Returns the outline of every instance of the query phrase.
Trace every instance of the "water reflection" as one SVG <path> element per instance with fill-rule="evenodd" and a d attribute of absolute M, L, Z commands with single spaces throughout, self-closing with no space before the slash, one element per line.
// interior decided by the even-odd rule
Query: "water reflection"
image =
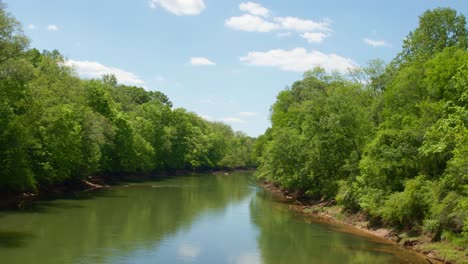
<path fill-rule="evenodd" d="M 3 213 L 0 222 L 0 249 L 1 263 L 87 263 L 139 263 L 230 263 L 237 264 L 266 263 L 384 263 L 405 262 L 393 246 L 379 244 L 358 236 L 334 231 L 331 226 L 319 224 L 307 224 L 302 218 L 294 216 L 284 204 L 272 201 L 268 194 L 256 187 L 250 173 L 238 173 L 230 176 L 217 176 L 211 175 L 178 177 L 152 182 L 124 185 L 100 192 L 47 202 L 38 203 L 36 207 L 26 212 Z"/>
<path fill-rule="evenodd" d="M 126 253 L 138 250 L 153 250 L 166 237 L 178 232 L 188 231 L 196 218 L 202 215 L 213 217 L 217 214 L 223 214 L 229 204 L 235 203 L 250 195 L 247 186 L 248 177 L 209 176 L 205 177 L 195 176 L 173 178 L 163 181 L 148 183 L 133 184 L 105 190 L 97 194 L 89 194 L 71 199 L 46 202 L 41 203 L 29 212 L 12 212 L 1 219 L 0 232 L 0 254 L 3 263 L 105 263 L 116 255 L 126 255 Z M 181 247 L 180 252 L 187 257 L 196 257 L 197 249 L 193 247 Z M 27 236 L 23 234 L 35 234 Z"/>
<path fill-rule="evenodd" d="M 28 233 L 18 232 L 11 232 L 6 231 L 8 232 L 0 232 L 0 248 L 14 248 L 21 247 L 25 244 L 28 239 L 32 237 L 32 235 Z"/>
<path fill-rule="evenodd" d="M 252 221 L 260 230 L 260 235 L 257 239 L 262 256 L 262 262 L 270 264 L 277 263 L 424 263 L 424 261 L 411 253 L 403 251 L 393 245 L 378 243 L 366 238 L 347 233 L 337 232 L 334 226 L 321 223 L 307 224 L 303 216 L 295 215 L 289 211 L 286 205 L 280 202 L 276 202 L 268 193 L 261 191 L 256 194 L 255 198 L 251 200 L 250 209 Z"/>

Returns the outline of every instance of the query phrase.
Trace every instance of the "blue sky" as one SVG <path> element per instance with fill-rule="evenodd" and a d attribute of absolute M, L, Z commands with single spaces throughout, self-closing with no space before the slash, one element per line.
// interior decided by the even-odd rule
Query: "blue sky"
<path fill-rule="evenodd" d="M 280 0 L 242 1 L 228 0 L 99 0 L 64 1 L 60 0 L 4 0 L 10 12 L 22 23 L 25 33 L 31 40 L 31 47 L 50 50 L 58 49 L 83 78 L 94 78 L 106 73 L 114 73 L 121 83 L 142 86 L 149 90 L 158 90 L 168 95 L 176 107 L 183 107 L 210 120 L 222 121 L 252 136 L 262 134 L 269 125 L 269 110 L 278 92 L 301 78 L 304 71 L 318 65 L 343 72 L 349 67 L 365 65 L 371 59 L 380 58 L 388 62 L 399 52 L 404 37 L 418 25 L 418 16 L 428 9 L 438 7 L 451 7 L 466 16 L 468 12 L 468 3 L 464 0 L 398 0 L 394 1 Z"/>

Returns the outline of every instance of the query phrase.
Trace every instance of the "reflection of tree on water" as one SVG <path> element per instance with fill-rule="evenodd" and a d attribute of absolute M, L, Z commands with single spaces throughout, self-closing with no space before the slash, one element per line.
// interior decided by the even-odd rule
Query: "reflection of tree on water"
<path fill-rule="evenodd" d="M 295 216 L 288 210 L 286 205 L 272 201 L 270 195 L 264 192 L 258 192 L 256 196 L 251 200 L 250 207 L 250 213 L 252 221 L 258 228 L 260 233 L 257 239 L 263 262 L 267 264 L 278 263 L 390 263 L 405 263 L 404 256 L 399 255 L 397 257 L 389 252 L 399 251 L 395 246 L 378 244 L 361 237 L 350 234 L 337 232 L 333 230 L 331 226 L 316 224 L 308 224 L 299 216 Z M 413 258 L 409 263 L 415 263 Z M 420 263 L 424 263 L 423 259 Z"/>
<path fill-rule="evenodd" d="M 26 240 L 31 238 L 33 236 L 31 235 L 26 233 L 18 232 L 0 232 L 0 248 L 12 248 L 21 247 L 25 242 L 26 244 Z"/>
<path fill-rule="evenodd" d="M 63 200 L 44 203 L 40 210 L 29 213 L 13 213 L 2 219 L 2 230 L 17 230 L 34 234 L 34 237 L 14 249 L 0 248 L 3 263 L 63 263 L 81 261 L 86 255 L 91 263 L 109 263 L 109 258 L 114 257 L 116 253 L 123 254 L 142 249 L 155 249 L 159 242 L 165 238 L 190 227 L 193 222 L 200 216 L 204 214 L 221 214 L 229 204 L 238 202 L 246 198 L 250 192 L 247 186 L 248 177 L 240 175 L 220 176 L 195 176 L 177 177 L 157 182 L 138 184 L 113 188 L 104 191 L 92 199 L 80 200 Z"/>
<path fill-rule="evenodd" d="M 363 238 L 334 231 L 330 226 L 305 223 L 302 218 L 294 216 L 283 203 L 272 201 L 268 193 L 261 191 L 253 194 L 251 173 L 225 176 L 191 176 L 171 178 L 159 181 L 117 187 L 76 199 L 64 200 L 42 203 L 34 211 L 9 213 L 2 216 L 0 230 L 0 241 L 3 233 L 4 244 L 0 243 L 1 263 L 35 263 L 39 264 L 70 263 L 126 263 L 135 258 L 145 263 L 154 263 L 152 252 L 167 250 L 166 244 L 172 239 L 177 240 L 177 247 L 169 249 L 176 251 L 166 256 L 182 256 L 188 260 L 198 261 L 202 259 L 207 263 L 219 263 L 219 259 L 250 262 L 281 263 L 393 263 L 402 261 L 387 253 L 392 247 L 370 242 Z M 239 223 L 238 228 L 224 233 L 223 218 L 229 215 L 229 221 Z M 184 240 L 189 232 L 204 244 L 198 245 Z M 211 226 L 206 229 L 197 229 L 196 225 L 212 225 L 215 222 L 222 226 Z M 11 240 L 12 234 L 24 234 L 17 241 Z M 228 239 L 218 246 L 223 239 Z M 243 213 L 240 217 L 235 213 Z M 222 219 L 219 223 L 215 219 Z M 244 214 L 248 211 L 250 216 Z"/>

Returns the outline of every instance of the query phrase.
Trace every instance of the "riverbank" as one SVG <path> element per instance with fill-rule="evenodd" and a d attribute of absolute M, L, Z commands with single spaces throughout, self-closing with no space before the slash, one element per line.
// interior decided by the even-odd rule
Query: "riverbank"
<path fill-rule="evenodd" d="M 425 258 L 428 263 L 434 263 L 463 264 L 468 263 L 468 254 L 467 249 L 458 249 L 448 243 L 438 242 L 439 243 L 431 242 L 431 238 L 424 236 L 411 236 L 406 233 L 397 231 L 389 227 L 371 225 L 365 214 L 361 212 L 353 213 L 344 212 L 342 208 L 336 204 L 334 200 L 328 201 L 314 201 L 298 197 L 296 193 L 292 193 L 282 189 L 278 186 L 269 182 L 263 181 L 262 186 L 280 200 L 290 204 L 290 209 L 301 214 L 318 218 L 322 221 L 327 222 L 343 224 L 354 228 L 369 235 L 383 239 L 388 242 L 400 245 L 408 249 L 424 255 Z"/>
<path fill-rule="evenodd" d="M 97 190 L 109 187 L 115 180 L 109 180 L 104 177 L 98 177 L 90 176 L 82 180 L 71 180 L 55 184 L 41 185 L 36 191 L 20 192 L 5 192 L 0 195 L 0 210 L 19 210 L 30 206 L 34 201 L 41 200 L 52 199 L 69 195 Z"/>
<path fill-rule="evenodd" d="M 249 171 L 252 169 L 244 168 L 238 168 L 234 169 L 202 170 L 193 171 L 187 170 L 178 170 L 162 171 L 146 174 L 138 174 L 134 173 L 128 174 L 103 175 L 99 176 L 89 176 L 85 179 L 81 180 L 69 180 L 54 184 L 47 185 L 43 184 L 38 187 L 37 191 L 21 192 L 0 192 L 0 210 L 18 210 L 26 208 L 36 201 L 59 198 L 69 195 L 74 195 L 85 192 L 95 191 L 117 185 L 122 182 L 138 182 L 188 174 L 203 174 L 210 173 L 220 175 L 228 175 L 235 171 Z"/>

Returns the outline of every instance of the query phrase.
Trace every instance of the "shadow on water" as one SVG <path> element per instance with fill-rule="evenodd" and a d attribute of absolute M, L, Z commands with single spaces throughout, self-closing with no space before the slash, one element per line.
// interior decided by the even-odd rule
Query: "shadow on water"
<path fill-rule="evenodd" d="M 73 194 L 68 195 L 60 197 L 59 198 L 59 199 L 64 200 L 75 200 L 79 201 L 86 200 L 90 200 L 98 198 L 127 198 L 127 196 L 126 195 L 118 194 L 111 189 L 104 188 L 104 189 L 90 191 L 88 192 L 84 192 Z"/>
<path fill-rule="evenodd" d="M 20 209 L 0 209 L 0 219 L 5 215 L 12 213 L 51 213 L 51 208 L 64 209 L 75 209 L 82 208 L 82 206 L 58 202 L 62 200 L 69 201 L 78 201 L 93 200 L 97 198 L 120 198 L 125 199 L 129 196 L 115 193 L 112 189 L 123 187 L 127 187 L 131 185 L 134 188 L 133 184 L 144 184 L 148 182 L 164 182 L 169 180 L 191 178 L 202 175 L 203 174 L 186 174 L 182 175 L 168 175 L 160 176 L 158 175 L 145 178 L 129 178 L 112 184 L 111 188 L 105 188 L 97 190 L 83 191 L 65 194 L 50 194 L 47 196 L 25 202 Z"/>
<path fill-rule="evenodd" d="M 25 245 L 29 239 L 33 238 L 33 235 L 28 233 L 20 232 L 11 232 L 13 231 L 6 232 L 0 231 L 0 248 L 17 248 L 21 247 Z"/>
<path fill-rule="evenodd" d="M 201 176 L 205 176 L 212 173 L 207 172 L 209 173 L 189 173 L 177 175 L 173 174 L 165 175 L 154 175 L 138 177 L 124 177 L 119 181 L 111 184 L 113 187 L 125 185 L 135 183 L 158 182 L 162 182 L 175 179 L 181 179 L 194 177 Z"/>
<path fill-rule="evenodd" d="M 162 182 L 166 181 L 170 179 L 179 178 L 189 178 L 194 176 L 190 174 L 191 175 L 175 176 L 154 177 L 140 179 L 136 178 L 134 179 L 130 178 L 126 180 L 118 182 L 112 184 L 110 188 L 104 188 L 96 190 L 76 192 L 67 194 L 51 195 L 45 198 L 40 199 L 32 202 L 26 207 L 22 210 L 30 211 L 34 211 L 41 212 L 41 207 L 48 206 L 58 207 L 62 208 L 80 208 L 80 206 L 74 207 L 71 205 L 63 205 L 63 207 L 58 203 L 50 204 L 53 202 L 61 200 L 75 201 L 79 201 L 92 200 L 98 198 L 120 198 L 125 199 L 129 197 L 127 195 L 117 194 L 114 190 L 115 188 L 126 187 L 130 185 L 137 184 L 141 183 L 142 184 L 149 182 Z M 5 210 L 4 212 L 9 212 L 9 210 Z"/>
<path fill-rule="evenodd" d="M 9 214 L 26 214 L 35 213 L 50 214 L 59 213 L 61 209 L 81 209 L 86 207 L 82 204 L 74 203 L 69 203 L 74 201 L 81 202 L 79 201 L 93 200 L 99 198 L 126 199 L 127 197 L 126 195 L 118 194 L 113 191 L 109 189 L 102 189 L 88 192 L 84 192 L 64 195 L 51 196 L 43 199 L 36 200 L 24 205 L 24 207 L 20 209 L 13 209 L 15 210 L 8 209 L 0 211 L 0 218 L 1 218 Z"/>
<path fill-rule="evenodd" d="M 411 252 L 401 249 L 393 244 L 383 243 L 379 240 L 354 231 L 352 227 L 320 221 L 316 218 L 311 218 L 291 212 L 287 203 L 283 203 L 271 198 L 270 194 L 260 191 L 254 196 L 249 205 L 251 220 L 258 228 L 259 232 L 257 239 L 263 263 L 311 263 L 311 259 L 318 263 L 390 263 L 425 263 L 425 259 Z M 315 221 L 307 221 L 311 219 Z"/>
<path fill-rule="evenodd" d="M 122 192 L 116 192 L 115 189 L 128 187 L 137 188 L 153 188 L 157 187 L 162 188 L 168 188 L 172 186 L 149 186 L 144 183 L 153 182 L 153 183 L 164 182 L 176 179 L 181 181 L 203 175 L 201 174 L 186 174 L 184 175 L 178 175 L 158 176 L 140 179 L 136 178 L 130 178 L 126 180 L 115 183 L 109 188 L 105 188 L 97 190 L 88 191 L 65 194 L 52 195 L 32 201 L 23 205 L 24 207 L 20 209 L 5 209 L 0 211 L 0 218 L 1 218 L 9 214 L 28 214 L 33 213 L 52 214 L 59 213 L 61 209 L 81 209 L 86 207 L 76 203 L 69 203 L 75 201 L 81 201 L 94 200 L 99 198 L 128 199 L 128 196 L 123 194 Z M 137 184 L 142 184 L 141 186 Z"/>
<path fill-rule="evenodd" d="M 138 257 L 146 258 L 144 263 L 154 263 L 154 255 L 142 255 L 142 252 L 157 252 L 159 248 L 164 249 L 167 242 L 187 233 L 195 226 L 204 226 L 214 219 L 221 219 L 234 205 L 243 201 L 253 191 L 248 188 L 248 178 L 241 175 L 233 177 L 221 175 L 188 175 L 160 178 L 138 183 L 125 182 L 110 188 L 34 202 L 32 207 L 19 211 L 0 212 L 0 263 L 31 263 L 44 264 L 67 263 L 142 263 L 131 260 Z M 117 262 L 116 258 L 130 256 L 127 262 Z M 196 238 L 206 238 L 209 242 L 211 235 L 203 234 Z M 176 248 L 176 255 L 181 250 Z M 194 251 L 188 250 L 189 255 Z M 174 263 L 170 261 L 161 263 Z"/>
<path fill-rule="evenodd" d="M 58 202 L 53 201 L 40 201 L 34 202 L 18 210 L 3 210 L 0 214 L 0 218 L 9 215 L 7 214 L 14 215 L 19 215 L 40 214 L 53 214 L 58 213 L 60 209 L 79 209 L 84 207 L 76 204 L 69 204 Z"/>

